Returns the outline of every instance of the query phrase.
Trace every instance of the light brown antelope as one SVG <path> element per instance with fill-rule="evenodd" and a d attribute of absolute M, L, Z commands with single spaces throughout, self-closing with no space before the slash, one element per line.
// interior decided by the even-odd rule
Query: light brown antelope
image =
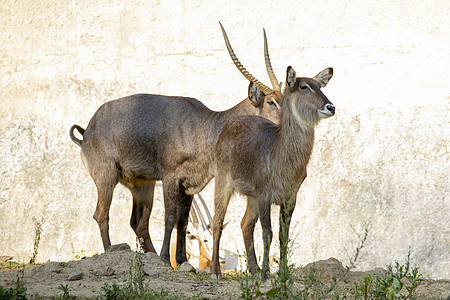
<path fill-rule="evenodd" d="M 258 268 L 253 242 L 254 227 L 259 217 L 262 226 L 264 250 L 263 259 L 263 278 L 267 278 L 269 266 L 269 251 L 272 238 L 271 221 L 271 204 L 280 205 L 280 245 L 287 242 L 290 221 L 296 202 L 296 195 L 307 174 L 306 168 L 313 149 L 315 125 L 323 118 L 327 118 L 334 115 L 335 109 L 333 105 L 321 91 L 321 87 L 325 87 L 333 74 L 332 68 L 325 69 L 312 78 L 297 78 L 293 68 L 287 67 L 286 85 L 281 103 L 281 119 L 278 125 L 258 116 L 243 116 L 228 119 L 220 135 L 215 150 L 215 184 L 213 230 L 213 256 L 211 266 L 211 277 L 219 279 L 221 275 L 218 253 L 224 218 L 231 195 L 236 191 L 247 197 L 247 207 L 241 225 L 248 261 L 248 268 L 253 275 Z M 287 231 L 282 232 L 282 224 L 286 224 Z M 280 260 L 286 259 L 281 251 Z M 258 97 L 265 97 L 260 92 Z"/>
<path fill-rule="evenodd" d="M 152 209 L 155 180 L 162 180 L 165 212 L 165 229 L 161 255 L 165 260 L 170 261 L 169 251 L 171 234 L 176 225 L 177 231 L 176 263 L 181 264 L 186 261 L 186 228 L 193 195 L 201 191 L 214 175 L 214 147 L 224 124 L 229 118 L 244 115 L 259 115 L 277 122 L 279 111 L 278 102 L 282 96 L 278 85 L 272 89 L 260 82 L 245 69 L 234 54 L 224 30 L 221 26 L 228 50 L 239 71 L 250 81 L 253 92 L 256 86 L 264 93 L 263 97 L 249 97 L 226 111 L 212 111 L 199 101 L 193 98 L 143 94 L 134 95 L 107 102 L 96 111 L 85 130 L 78 125 L 73 125 L 70 130 L 70 137 L 81 149 L 82 158 L 97 188 L 98 198 L 94 218 L 98 223 L 105 251 L 111 244 L 109 233 L 109 212 L 115 186 L 120 182 L 131 191 L 133 202 L 130 224 L 139 239 L 143 241 L 142 247 L 145 252 L 156 252 L 151 240 L 148 227 L 150 214 Z M 83 136 L 82 140 L 74 136 L 75 129 Z M 270 62 L 266 48 L 266 64 Z M 270 79 L 274 76 L 273 72 L 269 74 Z"/>
<path fill-rule="evenodd" d="M 190 263 L 191 258 L 198 259 L 199 268 L 204 269 L 209 267 L 212 259 L 212 218 L 208 208 L 203 198 L 200 194 L 196 195 L 202 205 L 205 216 L 202 211 L 195 196 L 193 200 L 189 216 L 189 221 L 187 227 L 186 252 L 187 258 Z M 176 252 L 176 241 L 173 241 L 170 246 L 170 261 L 173 268 L 177 267 L 175 256 Z M 224 256 L 221 254 L 220 264 L 225 263 Z"/>

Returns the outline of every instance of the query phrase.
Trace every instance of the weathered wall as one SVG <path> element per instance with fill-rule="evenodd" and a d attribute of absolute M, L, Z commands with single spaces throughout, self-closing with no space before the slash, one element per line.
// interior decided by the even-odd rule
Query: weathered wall
<path fill-rule="evenodd" d="M 312 76 L 325 67 L 333 66 L 336 74 L 324 91 L 337 108 L 337 115 L 322 122 L 317 131 L 315 149 L 306 180 L 300 191 L 292 228 L 294 242 L 293 259 L 299 264 L 333 256 L 345 262 L 356 244 L 365 224 L 369 224 L 369 236 L 357 267 L 365 269 L 404 259 L 410 247 L 413 260 L 424 274 L 440 278 L 450 278 L 450 251 L 449 142 L 449 75 L 450 5 L 448 1 L 337 1 L 261 1 L 243 4 L 228 0 L 213 5 L 208 1 L 152 1 L 146 4 L 136 1 L 8 1 L 0 1 L 0 163 L 0 255 L 11 255 L 26 261 L 33 249 L 33 216 L 44 223 L 38 261 L 67 259 L 74 252 L 102 249 L 98 228 L 92 217 L 96 201 L 95 187 L 79 157 L 79 148 L 69 140 L 68 129 L 75 123 L 85 126 L 99 105 L 115 98 L 139 92 L 194 96 L 213 109 L 225 109 L 245 98 L 248 84 L 232 64 L 225 49 L 218 22 L 222 20 L 240 60 L 255 76 L 268 83 L 263 60 L 262 26 L 266 28 L 273 65 L 280 80 L 284 80 L 286 67 L 291 64 L 300 75 Z M 134 245 L 135 239 L 129 224 L 131 202 L 129 192 L 118 186 L 113 202 L 111 213 L 111 234 L 113 243 L 124 242 Z M 232 220 L 224 232 L 223 246 L 243 253 L 243 242 L 232 237 L 240 236 L 239 221 L 245 204 L 240 197 L 231 201 L 227 219 Z M 158 188 L 151 220 L 151 232 L 154 240 L 162 240 L 162 198 Z M 203 193 L 212 209 L 212 184 Z M 277 230 L 275 226 L 274 253 L 276 250 Z"/>

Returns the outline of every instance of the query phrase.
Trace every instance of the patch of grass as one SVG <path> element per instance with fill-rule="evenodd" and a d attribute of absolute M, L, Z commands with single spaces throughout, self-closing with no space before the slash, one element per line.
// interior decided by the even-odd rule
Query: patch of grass
<path fill-rule="evenodd" d="M 27 265 L 23 263 L 19 263 L 14 261 L 9 261 L 1 264 L 0 265 L 0 270 L 3 269 L 10 269 L 8 270 L 18 269 Z"/>
<path fill-rule="evenodd" d="M 82 251 L 76 251 L 78 252 L 72 251 L 72 256 L 71 254 L 72 259 L 76 260 L 80 260 L 86 257 L 86 255 L 85 250 L 80 250 Z"/>
<path fill-rule="evenodd" d="M 62 299 L 66 300 L 70 299 L 74 299 L 76 298 L 75 296 L 71 296 L 69 292 L 69 288 L 68 284 L 65 285 L 61 284 L 57 287 L 62 291 L 63 291 L 63 295 L 59 298 L 57 299 Z"/>
<path fill-rule="evenodd" d="M 112 285 L 105 283 L 101 290 L 100 295 L 102 299 L 109 300 L 129 300 L 139 299 L 148 300 L 152 299 L 159 300 L 175 300 L 179 297 L 171 295 L 168 291 L 162 289 L 160 291 L 156 291 L 152 290 L 147 287 L 139 292 L 134 291 L 130 286 L 130 284 L 118 285 L 114 281 Z"/>
<path fill-rule="evenodd" d="M 18 272 L 16 283 L 15 287 L 12 287 L 7 289 L 0 285 L 0 298 L 1 300 L 6 299 L 4 300 L 9 299 L 26 300 L 27 299 L 26 294 L 26 292 L 27 288 L 26 288 L 23 283 L 24 269 L 23 266 Z"/>
<path fill-rule="evenodd" d="M 129 286 L 133 293 L 138 294 L 143 294 L 144 290 L 144 276 L 143 263 L 141 257 L 143 254 L 142 248 L 140 247 L 140 243 L 137 243 L 136 247 L 137 246 L 134 259 L 131 259 L 131 261 L 129 269 L 129 276 L 130 280 L 129 281 Z"/>
<path fill-rule="evenodd" d="M 112 286 L 107 283 L 104 284 L 99 293 L 102 299 L 109 300 L 123 300 L 127 299 L 134 300 L 142 299 L 145 300 L 149 299 L 162 300 L 162 299 L 169 300 L 175 300 L 179 298 L 173 295 L 168 291 L 162 289 L 159 291 L 155 291 L 149 288 L 148 284 L 144 283 L 144 274 L 143 263 L 141 258 L 144 254 L 140 245 L 143 244 L 138 241 L 136 245 L 135 257 L 131 259 L 129 271 L 129 279 L 125 281 L 121 286 L 113 282 Z"/>
<path fill-rule="evenodd" d="M 289 238 L 289 225 L 291 221 L 291 216 L 288 214 L 292 204 L 287 200 L 284 204 L 284 210 L 280 209 L 280 213 L 284 211 L 284 216 L 280 216 L 280 224 L 279 222 L 280 230 L 280 259 L 277 261 L 278 265 L 278 271 L 270 277 L 272 289 L 268 291 L 266 296 L 278 299 L 293 299 L 296 297 L 293 285 L 295 280 L 293 275 L 294 265 L 289 262 L 292 255 L 292 244 Z"/>
<path fill-rule="evenodd" d="M 186 272 L 185 275 L 194 278 L 196 281 L 201 282 L 207 281 L 211 280 L 211 276 L 209 272 L 208 273 L 190 272 Z M 237 277 L 234 275 L 226 278 L 229 280 Z"/>
<path fill-rule="evenodd" d="M 394 265 L 389 265 L 386 272 L 384 274 L 373 277 L 370 275 L 367 276 L 358 283 L 355 283 L 355 288 L 354 299 L 414 299 L 414 291 L 423 279 L 422 279 L 417 267 L 411 268 L 410 265 L 410 251 L 409 251 L 405 262 L 402 266 L 396 261 Z"/>
<path fill-rule="evenodd" d="M 385 274 L 374 276 L 370 275 L 361 280 L 359 283 L 355 283 L 355 288 L 351 291 L 344 291 L 339 288 L 339 283 L 345 282 L 349 272 L 354 268 L 366 241 L 368 236 L 368 226 L 365 226 L 363 235 L 358 235 L 359 243 L 350 259 L 349 265 L 345 267 L 345 271 L 337 277 L 333 276 L 331 283 L 326 284 L 322 279 L 319 273 L 311 268 L 304 276 L 303 280 L 304 288 L 300 290 L 294 290 L 294 265 L 289 263 L 291 252 L 288 239 L 284 245 L 280 245 L 281 249 L 281 256 L 287 258 L 279 262 L 279 267 L 278 271 L 270 276 L 272 289 L 264 293 L 261 290 L 261 274 L 253 276 L 246 270 L 236 275 L 240 285 L 242 299 L 254 299 L 263 297 L 277 299 L 362 299 L 366 300 L 371 299 L 414 299 L 414 291 L 422 280 L 417 267 L 411 269 L 409 252 L 405 263 L 401 265 L 397 262 L 393 265 L 389 266 Z"/>
<path fill-rule="evenodd" d="M 239 281 L 241 293 L 240 298 L 249 300 L 258 298 L 263 294 L 260 289 L 261 285 L 261 274 L 257 274 L 254 276 L 250 273 L 248 269 L 247 269 L 242 272 L 238 273 L 237 272 L 237 276 Z"/>

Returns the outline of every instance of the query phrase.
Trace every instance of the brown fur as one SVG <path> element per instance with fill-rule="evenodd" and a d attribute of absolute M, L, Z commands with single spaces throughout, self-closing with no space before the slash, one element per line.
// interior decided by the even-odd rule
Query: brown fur
<path fill-rule="evenodd" d="M 270 210 L 271 204 L 280 205 L 280 218 L 288 227 L 295 205 L 297 193 L 306 176 L 306 168 L 312 152 L 314 140 L 314 128 L 321 118 L 330 116 L 334 114 L 334 107 L 321 91 L 321 86 L 325 86 L 332 75 L 332 68 L 325 69 L 313 78 L 297 78 L 294 70 L 290 66 L 287 70 L 287 86 L 282 99 L 281 110 L 281 121 L 278 125 L 257 116 L 245 116 L 229 119 L 225 125 L 219 137 L 215 150 L 215 194 L 214 198 L 215 212 L 213 222 L 213 256 L 211 266 L 211 273 L 213 278 L 220 278 L 220 267 L 218 259 L 218 252 L 223 222 L 231 195 L 236 191 L 247 196 L 247 209 L 241 222 L 241 226 L 248 258 L 249 270 L 254 274 L 258 267 L 253 242 L 253 234 L 255 225 L 259 217 L 262 226 L 264 247 L 263 268 L 264 275 L 266 279 L 269 266 L 269 250 L 272 237 Z M 288 239 L 287 235 L 282 233 L 280 225 L 280 244 Z"/>
<path fill-rule="evenodd" d="M 173 229 L 177 227 L 176 263 L 180 264 L 186 261 L 186 228 L 193 195 L 201 191 L 214 175 L 214 147 L 224 124 L 230 118 L 243 115 L 259 115 L 277 122 L 279 113 L 278 102 L 281 98 L 281 93 L 278 89 L 272 90 L 260 82 L 244 69 L 235 56 L 226 37 L 226 44 L 232 59 L 241 72 L 251 81 L 248 98 L 229 110 L 221 112 L 212 111 L 194 98 L 142 94 L 130 96 L 105 103 L 97 111 L 91 119 L 86 130 L 75 124 L 70 130 L 70 137 L 81 148 L 83 161 L 87 166 L 97 188 L 98 196 L 97 206 L 94 215 L 100 229 L 103 244 L 105 251 L 111 244 L 109 233 L 109 211 L 115 186 L 120 182 L 131 191 L 133 198 L 133 206 L 130 224 L 139 239 L 143 241 L 142 248 L 147 252 L 155 252 L 149 233 L 149 218 L 152 210 L 155 181 L 162 180 L 165 212 L 164 238 L 161 253 L 163 258 L 170 262 L 170 240 Z M 264 97 L 258 97 L 259 91 L 256 82 L 266 91 Z M 82 141 L 74 136 L 75 129 L 83 136 Z M 266 64 L 270 62 L 265 39 Z M 268 73 L 271 80 L 275 78 L 273 71 Z"/>
<path fill-rule="evenodd" d="M 105 103 L 99 108 L 90 121 L 83 135 L 83 140 L 76 139 L 72 131 L 76 129 L 82 134 L 83 129 L 77 125 L 72 126 L 70 133 L 72 140 L 81 147 L 82 156 L 97 187 L 98 199 L 94 217 L 99 226 L 105 251 L 111 244 L 109 233 L 109 211 L 115 186 L 119 182 L 131 191 L 133 198 L 133 206 L 130 224 L 139 239 L 143 240 L 143 249 L 147 252 L 155 252 L 148 229 L 150 213 L 152 209 L 154 188 L 156 180 L 163 180 L 163 186 L 165 210 L 165 232 L 161 256 L 169 261 L 169 246 L 172 229 L 177 226 L 177 264 L 186 261 L 185 244 L 187 220 L 192 200 L 192 195 L 201 191 L 214 175 L 213 161 L 214 157 L 214 147 L 223 125 L 231 117 L 250 114 L 261 115 L 277 121 L 278 109 L 270 102 L 281 99 L 281 92 L 274 92 L 255 102 L 247 98 L 229 110 L 220 112 L 212 111 L 197 100 L 191 98 L 141 94 L 127 97 Z"/>

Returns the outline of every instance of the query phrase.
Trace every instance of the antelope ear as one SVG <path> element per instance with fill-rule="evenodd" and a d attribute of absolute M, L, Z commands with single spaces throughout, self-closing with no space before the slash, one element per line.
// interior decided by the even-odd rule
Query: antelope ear
<path fill-rule="evenodd" d="M 320 72 L 315 76 L 313 78 L 318 81 L 321 85 L 322 88 L 326 86 L 330 79 L 332 78 L 333 74 L 333 68 L 330 67 L 325 69 Z"/>
<path fill-rule="evenodd" d="M 288 66 L 286 73 L 287 73 L 286 78 L 286 85 L 289 87 L 293 87 L 295 85 L 296 79 L 296 73 L 294 69 L 290 66 Z"/>
<path fill-rule="evenodd" d="M 257 84 L 250 82 L 248 90 L 248 97 L 250 100 L 253 106 L 257 107 L 261 105 L 262 104 L 264 99 L 264 95 L 260 90 Z"/>

